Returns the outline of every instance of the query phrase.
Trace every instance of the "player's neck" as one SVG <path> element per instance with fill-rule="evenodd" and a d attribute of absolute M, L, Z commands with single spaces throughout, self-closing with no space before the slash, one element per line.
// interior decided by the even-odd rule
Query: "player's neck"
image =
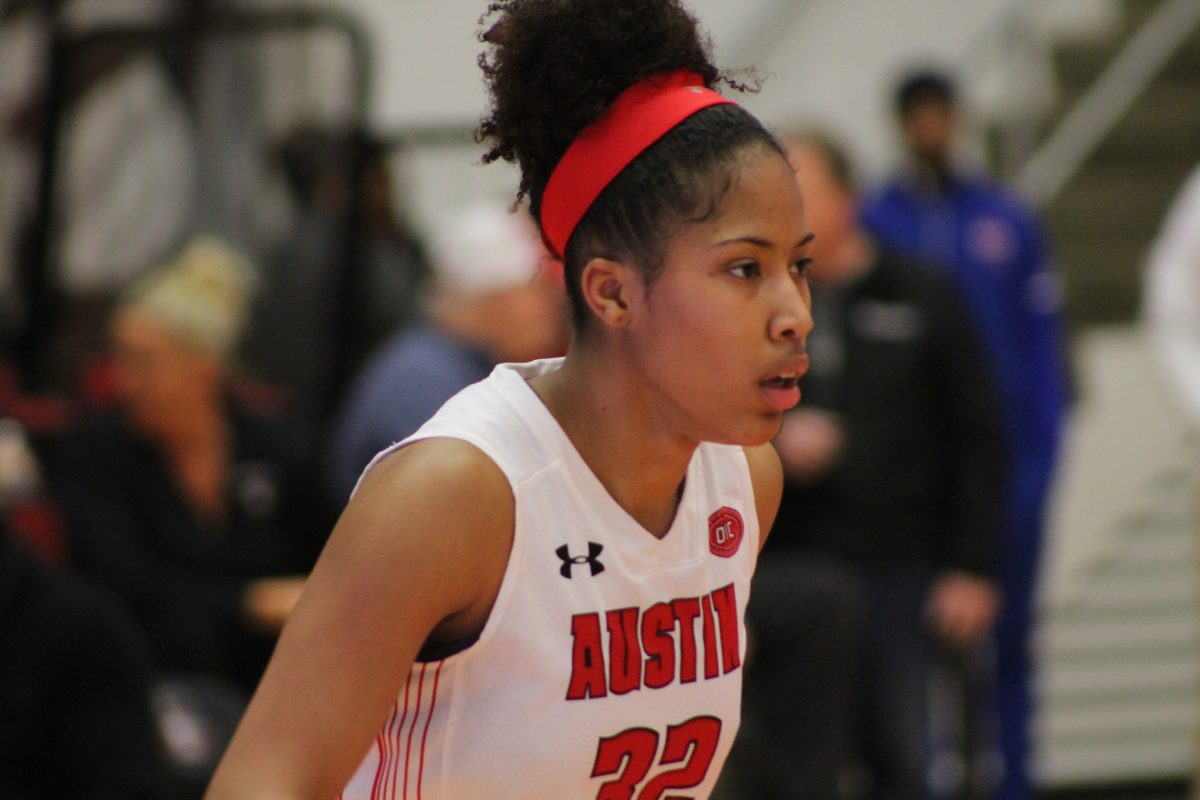
<path fill-rule="evenodd" d="M 644 412 L 645 402 L 618 372 L 603 369 L 586 349 L 576 349 L 568 356 L 559 370 L 532 382 L 533 387 L 589 467 L 616 502 L 648 531 L 661 538 L 669 529 L 674 517 L 686 472 L 696 445 L 647 423 L 654 418 Z"/>

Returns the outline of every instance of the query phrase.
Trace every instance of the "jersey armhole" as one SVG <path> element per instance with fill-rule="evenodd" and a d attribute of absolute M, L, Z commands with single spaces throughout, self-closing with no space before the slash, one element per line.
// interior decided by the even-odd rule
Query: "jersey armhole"
<path fill-rule="evenodd" d="M 487 624 L 486 620 L 477 632 L 453 641 L 433 643 L 428 640 L 422 645 L 415 659 L 416 663 L 431 663 L 443 660 L 465 651 L 473 645 L 480 639 L 483 629 Z M 495 610 L 494 603 L 493 608 L 489 613 L 489 619 Z"/>

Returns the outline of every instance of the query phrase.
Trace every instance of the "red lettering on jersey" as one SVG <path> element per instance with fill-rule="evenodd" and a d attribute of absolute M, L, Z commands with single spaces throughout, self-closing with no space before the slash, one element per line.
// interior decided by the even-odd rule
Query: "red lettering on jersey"
<path fill-rule="evenodd" d="M 734 586 L 732 583 L 713 592 L 711 596 L 718 616 L 721 645 L 721 654 L 725 675 L 740 666 L 740 647 L 739 624 Z"/>
<path fill-rule="evenodd" d="M 635 607 L 607 611 L 607 620 L 609 635 L 609 665 L 610 669 L 609 688 L 615 694 L 625 694 L 641 688 L 641 667 L 642 657 L 638 626 L 639 609 Z"/>
<path fill-rule="evenodd" d="M 599 617 L 596 613 L 575 614 L 572 618 L 571 629 L 573 640 L 571 677 L 566 698 L 571 701 L 606 696 L 606 675 Z"/>
<path fill-rule="evenodd" d="M 679 629 L 679 678 L 682 683 L 694 682 L 697 677 L 697 666 L 698 658 L 695 631 L 695 622 L 700 613 L 700 603 L 699 598 L 680 598 L 672 601 L 671 605 L 675 617 L 678 621 Z"/>
<path fill-rule="evenodd" d="M 706 595 L 701 598 L 702 616 L 702 631 L 704 646 L 704 672 L 706 680 L 718 677 L 719 673 L 719 667 L 716 640 L 716 629 L 711 595 Z"/>
<path fill-rule="evenodd" d="M 714 679 L 741 667 L 740 619 L 736 600 L 735 585 L 731 583 L 700 597 L 680 598 L 654 604 L 643 610 L 632 607 L 604 611 L 608 641 L 604 642 L 599 613 L 584 613 L 571 616 L 572 666 L 566 699 L 578 700 L 625 694 L 642 688 L 661 689 L 676 681 L 687 683 L 696 682 L 700 665 L 696 629 L 697 617 L 701 624 L 704 679 Z M 679 632 L 677 650 L 675 630 Z"/>
<path fill-rule="evenodd" d="M 662 688 L 671 683 L 675 676 L 675 643 L 672 635 L 675 625 L 675 618 L 670 603 L 657 603 L 646 610 L 641 617 L 641 629 L 642 647 L 646 654 L 644 674 L 645 685 L 650 688 Z"/>

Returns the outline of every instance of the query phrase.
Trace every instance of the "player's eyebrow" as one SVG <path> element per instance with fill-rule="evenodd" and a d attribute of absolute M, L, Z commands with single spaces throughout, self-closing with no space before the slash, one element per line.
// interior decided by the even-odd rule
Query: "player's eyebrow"
<path fill-rule="evenodd" d="M 772 243 L 768 240 L 755 236 L 744 236 L 742 237 L 734 237 L 716 242 L 712 246 L 713 248 L 725 246 L 730 244 L 747 243 L 762 248 L 770 247 Z M 808 231 L 794 246 L 794 248 L 800 248 L 810 243 L 815 237 L 814 233 Z"/>

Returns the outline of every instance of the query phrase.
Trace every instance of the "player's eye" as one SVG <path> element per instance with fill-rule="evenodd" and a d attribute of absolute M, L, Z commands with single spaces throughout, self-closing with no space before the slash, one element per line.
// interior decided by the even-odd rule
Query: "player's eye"
<path fill-rule="evenodd" d="M 757 262 L 743 262 L 729 268 L 728 272 L 736 277 L 744 279 L 748 279 L 756 277 L 760 275 L 761 271 Z"/>

